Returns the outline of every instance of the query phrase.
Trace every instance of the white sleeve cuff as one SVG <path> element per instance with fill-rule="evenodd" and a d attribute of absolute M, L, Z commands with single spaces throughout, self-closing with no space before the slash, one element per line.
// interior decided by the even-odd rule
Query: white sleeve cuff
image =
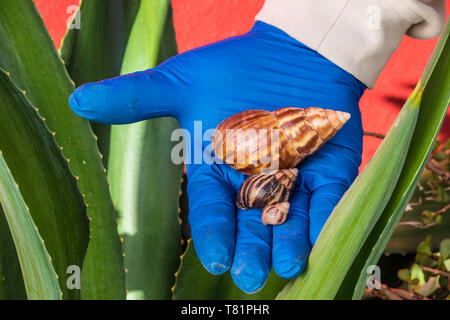
<path fill-rule="evenodd" d="M 400 43 L 404 34 L 417 38 L 432 38 L 439 35 L 443 27 L 445 18 L 445 0 L 266 0 L 265 4 L 255 19 L 275 26 L 320 54 L 354 76 L 369 87 L 373 87 L 379 75 L 389 59 Z"/>

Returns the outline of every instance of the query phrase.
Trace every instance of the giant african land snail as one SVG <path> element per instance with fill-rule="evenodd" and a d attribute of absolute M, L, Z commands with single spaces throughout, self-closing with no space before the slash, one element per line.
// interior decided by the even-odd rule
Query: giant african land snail
<path fill-rule="evenodd" d="M 212 139 L 212 147 L 217 157 L 237 170 L 251 176 L 245 180 L 237 194 L 236 203 L 241 209 L 258 208 L 263 209 L 262 220 L 264 224 L 282 224 L 286 219 L 290 205 L 288 201 L 298 173 L 296 166 L 307 156 L 315 152 L 329 140 L 351 118 L 349 113 L 313 107 L 303 109 L 299 108 L 290 107 L 279 109 L 272 112 L 261 110 L 247 110 L 234 115 L 221 122 L 217 127 Z"/>

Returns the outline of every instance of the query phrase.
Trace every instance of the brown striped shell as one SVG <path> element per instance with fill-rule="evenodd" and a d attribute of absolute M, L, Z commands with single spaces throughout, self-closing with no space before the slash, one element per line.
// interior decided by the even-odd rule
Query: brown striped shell
<path fill-rule="evenodd" d="M 276 171 L 272 174 L 260 174 L 254 175 L 246 179 L 237 194 L 236 201 L 237 206 L 245 210 L 252 208 L 257 208 L 261 209 L 282 202 L 287 202 L 296 179 L 298 173 L 298 169 L 292 168 Z"/>
<path fill-rule="evenodd" d="M 217 126 L 211 142 L 213 150 L 218 158 L 243 173 L 248 175 L 260 173 L 264 170 L 276 170 L 296 167 L 305 157 L 315 152 L 329 140 L 350 118 L 349 113 L 314 107 L 304 108 L 287 107 L 271 112 L 263 110 L 247 110 L 234 115 L 224 120 Z"/>

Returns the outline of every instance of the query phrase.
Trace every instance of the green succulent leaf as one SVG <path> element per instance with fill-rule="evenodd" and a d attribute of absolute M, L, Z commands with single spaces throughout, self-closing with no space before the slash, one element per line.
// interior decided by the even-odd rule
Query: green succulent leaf
<path fill-rule="evenodd" d="M 427 236 L 425 240 L 420 243 L 419 244 L 417 248 L 417 254 L 421 254 L 429 256 L 433 255 L 432 254 L 432 236 L 430 235 L 428 236 Z"/>
<path fill-rule="evenodd" d="M 27 299 L 24 283 L 16 250 L 6 218 L 0 204 L 0 300 L 23 300 Z"/>
<path fill-rule="evenodd" d="M 174 145 L 170 138 L 173 131 L 179 127 L 177 121 L 172 118 L 160 118 L 123 126 L 112 126 L 110 155 L 108 176 L 111 182 L 111 193 L 120 217 L 119 230 L 124 239 L 123 248 L 125 255 L 124 260 L 127 271 L 126 281 L 129 299 L 171 299 L 171 288 L 175 282 L 174 275 L 179 264 L 180 244 L 180 225 L 178 219 L 178 206 L 183 166 L 172 164 L 171 151 Z M 126 50 L 121 72 L 123 74 L 154 67 L 160 62 L 177 53 L 175 37 L 172 20 L 170 1 L 145 0 L 141 2 L 130 35 Z"/>
<path fill-rule="evenodd" d="M 428 255 L 424 254 L 420 254 L 418 253 L 415 258 L 415 262 L 420 265 L 432 268 L 434 268 L 438 266 L 439 262 L 437 261 L 432 257 Z"/>
<path fill-rule="evenodd" d="M 447 259 L 444 261 L 444 265 L 447 271 L 450 271 L 450 259 Z"/>
<path fill-rule="evenodd" d="M 417 264 L 413 264 L 411 267 L 411 281 L 413 285 L 424 285 L 426 281 L 425 280 L 425 276 L 423 271 L 419 265 Z"/>
<path fill-rule="evenodd" d="M 0 151 L 0 202 L 10 229 L 18 255 L 28 299 L 60 300 L 62 295 L 61 291 L 58 284 L 57 276 L 52 265 L 51 259 L 46 249 L 43 241 L 32 219 L 27 206 L 11 173 Z"/>
<path fill-rule="evenodd" d="M 80 6 L 79 13 L 82 19 L 82 23 L 81 28 L 77 28 L 69 29 L 64 37 L 60 51 L 68 71 L 77 86 L 89 82 L 98 81 L 116 76 L 120 73 L 123 58 L 130 30 L 130 24 L 134 19 L 135 14 L 132 14 L 139 2 L 138 0 L 82 0 Z"/>
<path fill-rule="evenodd" d="M 423 224 L 426 225 L 428 225 L 434 222 L 435 212 L 428 210 L 424 210 L 422 213 Z"/>
<path fill-rule="evenodd" d="M 275 298 L 278 293 L 286 284 L 289 280 L 278 277 L 273 270 L 272 270 L 266 283 L 262 289 L 254 294 L 247 294 L 240 290 L 234 283 L 229 272 L 219 276 L 210 274 L 201 264 L 195 252 L 191 240 L 187 246 L 187 250 L 182 257 L 180 268 L 177 273 L 176 282 L 174 289 L 174 299 L 179 300 L 270 300 Z"/>
<path fill-rule="evenodd" d="M 62 46 L 60 51 L 68 72 L 77 86 L 90 82 L 95 82 L 107 78 L 111 78 L 120 74 L 121 65 L 132 23 L 135 17 L 137 8 L 140 0 L 82 0 L 78 14 L 81 18 L 81 28 L 73 28 L 68 30 L 63 40 Z M 108 162 L 110 131 L 110 125 L 91 122 L 92 127 L 98 139 L 99 148 L 103 156 L 105 166 Z"/>
<path fill-rule="evenodd" d="M 31 214 L 47 245 L 47 249 L 53 258 L 52 262 L 59 277 L 64 299 L 80 299 L 80 291 L 68 289 L 66 285 L 67 269 L 70 265 L 82 266 L 88 243 L 89 231 L 88 222 L 82 197 L 78 189 L 76 181 L 68 166 L 67 160 L 63 156 L 52 135 L 39 114 L 22 93 L 15 86 L 8 75 L 0 69 L 0 149 L 4 152 L 4 157 L 16 181 L 21 187 L 21 192 L 30 209 Z"/>
<path fill-rule="evenodd" d="M 409 282 L 411 279 L 411 273 L 410 269 L 400 269 L 397 274 L 399 279 L 405 282 Z"/>
<path fill-rule="evenodd" d="M 48 128 L 55 133 L 56 142 L 63 148 L 64 156 L 70 160 L 70 168 L 77 179 L 79 189 L 83 195 L 87 207 L 87 214 L 90 219 L 91 237 L 83 268 L 82 287 L 82 297 L 89 299 L 119 299 L 125 297 L 124 272 L 121 247 L 116 221 L 116 216 L 110 196 L 106 177 L 94 135 L 88 121 L 77 116 L 72 112 L 67 102 L 74 86 L 34 4 L 32 0 L 22 0 L 20 1 L 4 1 L 0 7 L 0 37 L 2 41 L 0 48 L 0 67 L 11 73 L 12 80 L 20 89 L 24 89 L 32 104 L 38 108 Z"/>

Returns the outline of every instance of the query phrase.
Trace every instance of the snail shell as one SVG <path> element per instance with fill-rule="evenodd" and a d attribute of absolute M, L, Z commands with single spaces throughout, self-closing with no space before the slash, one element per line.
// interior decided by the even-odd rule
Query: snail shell
<path fill-rule="evenodd" d="M 315 152 L 329 140 L 351 118 L 349 113 L 314 107 L 304 108 L 287 107 L 271 112 L 263 110 L 247 110 L 234 115 L 221 122 L 217 127 L 211 141 L 212 148 L 218 158 L 243 173 L 248 175 L 260 173 L 264 170 L 294 168 L 307 156 Z"/>
<path fill-rule="evenodd" d="M 246 179 L 237 194 L 236 201 L 237 206 L 245 210 L 252 208 L 257 208 L 261 209 L 282 202 L 287 202 L 288 200 L 298 174 L 298 169 L 294 168 L 277 171 L 270 175 L 264 174 L 260 174 L 254 175 Z"/>
<path fill-rule="evenodd" d="M 284 202 L 269 206 L 265 208 L 264 209 L 262 213 L 262 223 L 265 225 L 279 225 L 285 222 L 286 221 L 288 212 L 289 212 L 290 204 L 289 202 Z"/>

